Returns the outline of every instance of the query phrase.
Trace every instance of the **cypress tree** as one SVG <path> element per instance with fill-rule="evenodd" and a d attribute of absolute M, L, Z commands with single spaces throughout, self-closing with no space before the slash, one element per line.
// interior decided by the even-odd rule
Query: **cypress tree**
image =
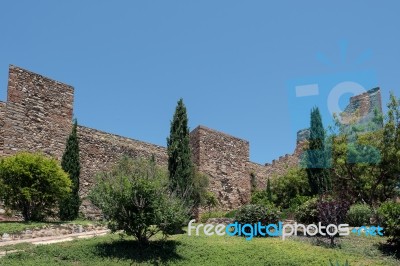
<path fill-rule="evenodd" d="M 308 179 L 312 195 L 321 194 L 330 190 L 330 180 L 329 173 L 327 168 L 328 164 L 327 152 L 325 146 L 325 131 L 323 125 L 322 120 L 319 109 L 316 107 L 311 110 L 310 132 L 309 141 L 309 146 L 306 152 L 306 167 Z"/>
<path fill-rule="evenodd" d="M 79 213 L 79 209 L 81 202 L 79 195 L 79 178 L 80 172 L 79 149 L 79 143 L 77 133 L 77 121 L 75 118 L 72 130 L 67 140 L 66 147 L 64 153 L 62 157 L 61 165 L 64 171 L 69 174 L 69 176 L 72 182 L 71 191 L 70 195 L 62 201 L 59 207 L 60 211 L 60 220 L 73 220 L 77 218 Z"/>
<path fill-rule="evenodd" d="M 170 185 L 170 189 L 183 199 L 187 202 L 191 198 L 194 169 L 191 156 L 191 152 L 189 142 L 189 133 L 187 111 L 182 98 L 178 101 L 170 129 L 170 135 L 167 139 L 168 165 Z"/>
<path fill-rule="evenodd" d="M 270 182 L 270 178 L 268 178 L 266 188 L 266 190 L 268 201 L 272 203 L 272 194 Z"/>

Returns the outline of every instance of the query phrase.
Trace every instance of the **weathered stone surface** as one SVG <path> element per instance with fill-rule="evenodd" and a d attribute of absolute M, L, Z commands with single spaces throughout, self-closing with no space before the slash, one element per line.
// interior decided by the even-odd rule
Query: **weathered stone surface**
<path fill-rule="evenodd" d="M 79 145 L 80 147 L 81 175 L 80 194 L 84 197 L 86 197 L 95 180 L 94 177 L 98 172 L 106 170 L 124 155 L 134 158 L 149 158 L 153 155 L 158 165 L 166 167 L 168 158 L 166 148 L 159 146 L 131 139 L 89 128 L 80 126 L 78 128 Z"/>
<path fill-rule="evenodd" d="M 374 121 L 373 119 L 375 115 L 374 113 L 375 111 L 382 112 L 381 94 L 379 86 L 366 92 L 352 97 L 350 99 L 350 103 L 346 107 L 344 111 L 340 115 L 341 119 L 341 123 L 345 125 L 354 123 L 359 125 L 363 125 Z M 383 125 L 379 124 L 375 126 L 381 127 Z"/>
<path fill-rule="evenodd" d="M 304 141 L 308 140 L 310 135 L 310 131 L 309 128 L 307 128 L 305 129 L 299 130 L 297 133 L 297 139 L 296 143 L 304 142 Z"/>
<path fill-rule="evenodd" d="M 14 154 L 18 151 L 39 151 L 60 159 L 64 150 L 66 139 L 71 130 L 72 124 L 72 117 L 73 97 L 74 91 L 72 87 L 20 68 L 11 65 L 9 70 L 8 91 L 8 96 L 4 115 L 3 140 L 3 155 L 9 155 Z"/>
<path fill-rule="evenodd" d="M 190 142 L 192 147 L 192 152 L 194 161 L 200 171 L 210 176 L 210 184 L 209 189 L 217 196 L 221 209 L 230 210 L 238 207 L 248 202 L 250 198 L 250 178 L 247 169 L 247 164 L 249 160 L 249 142 L 208 128 L 203 126 L 199 126 L 190 133 Z"/>

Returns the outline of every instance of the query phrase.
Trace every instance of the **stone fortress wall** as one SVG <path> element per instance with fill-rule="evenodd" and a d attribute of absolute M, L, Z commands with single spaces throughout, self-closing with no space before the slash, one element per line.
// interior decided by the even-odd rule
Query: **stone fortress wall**
<path fill-rule="evenodd" d="M 20 68 L 15 66 L 10 66 L 9 71 L 8 91 L 7 102 L 0 102 L 0 155 L 5 156 L 14 154 L 20 151 L 39 151 L 56 158 L 60 160 L 64 151 L 67 138 L 72 128 L 74 92 L 73 87 Z M 286 173 L 287 169 L 298 165 L 303 143 L 299 142 L 293 154 L 283 156 L 269 164 L 262 165 L 249 161 L 249 142 L 245 140 L 202 126 L 198 126 L 190 134 L 190 143 L 192 150 L 194 162 L 200 171 L 210 176 L 210 184 L 209 189 L 217 196 L 221 209 L 226 210 L 234 209 L 248 202 L 250 198 L 250 173 L 254 173 L 260 188 L 265 187 L 266 179 Z M 96 173 L 107 169 L 123 155 L 134 157 L 149 158 L 154 155 L 158 165 L 167 167 L 167 148 L 81 126 L 78 126 L 78 134 L 80 143 L 81 161 L 80 194 L 83 199 L 82 210 L 89 218 L 99 212 L 85 198 L 93 184 Z"/>

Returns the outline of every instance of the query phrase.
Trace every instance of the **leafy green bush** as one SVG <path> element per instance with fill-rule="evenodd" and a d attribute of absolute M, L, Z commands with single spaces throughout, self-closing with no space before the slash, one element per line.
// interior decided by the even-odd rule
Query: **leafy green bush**
<path fill-rule="evenodd" d="M 385 202 L 380 206 L 378 210 L 378 214 L 379 220 L 381 224 L 380 224 L 384 229 L 384 233 L 385 235 L 390 237 L 389 241 L 398 245 L 400 245 L 400 203 L 398 202 Z"/>
<path fill-rule="evenodd" d="M 349 210 L 347 213 L 347 217 L 346 219 L 348 224 L 352 226 L 361 226 L 370 224 L 370 219 L 372 215 L 372 211 L 370 207 L 368 205 L 364 204 L 355 204 L 351 205 Z"/>
<path fill-rule="evenodd" d="M 63 199 L 70 193 L 71 181 L 68 176 L 61 168 L 59 162 L 55 159 L 47 157 L 41 154 L 36 154 L 23 152 L 15 155 L 4 158 L 0 161 L 0 201 L 3 201 L 5 206 L 13 210 L 20 211 L 23 216 L 25 221 L 42 221 L 47 217 L 56 215 L 56 208 L 59 202 Z"/>
<path fill-rule="evenodd" d="M 124 157 L 111 171 L 102 173 L 97 176 L 97 181 L 89 196 L 93 203 L 101 209 L 108 221 L 108 226 L 112 232 L 123 230 L 127 234 L 135 237 L 139 243 L 147 243 L 150 238 L 159 232 L 161 232 L 166 236 L 174 233 L 182 228 L 183 224 L 187 221 L 189 210 L 185 207 L 185 203 L 170 193 L 168 189 L 168 177 L 166 172 L 156 166 L 154 161 L 134 160 Z"/>
<path fill-rule="evenodd" d="M 289 170 L 286 174 L 280 177 L 272 179 L 271 189 L 273 194 L 272 197 L 275 205 L 283 209 L 287 209 L 296 197 L 310 195 L 309 186 L 306 172 L 304 169 L 294 168 Z"/>
<path fill-rule="evenodd" d="M 308 224 L 317 223 L 318 221 L 318 212 L 317 208 L 318 200 L 317 198 L 313 198 L 308 200 L 298 207 L 295 213 L 295 217 L 296 221 L 304 224 Z"/>
<path fill-rule="evenodd" d="M 301 195 L 296 195 L 295 197 L 291 199 L 289 203 L 289 207 L 288 209 L 295 211 L 296 209 L 307 201 L 311 199 L 313 197 Z"/>
<path fill-rule="evenodd" d="M 229 211 L 230 212 L 225 213 L 224 217 L 229 218 L 234 218 L 236 214 L 237 210 L 233 210 Z"/>
<path fill-rule="evenodd" d="M 274 204 L 268 199 L 268 194 L 266 190 L 257 190 L 253 192 L 252 191 L 251 198 L 251 204 L 266 206 L 269 206 Z"/>
<path fill-rule="evenodd" d="M 277 223 L 279 219 L 279 213 L 277 209 L 275 207 L 271 206 L 268 207 L 259 205 L 251 204 L 244 206 L 237 210 L 236 214 L 235 215 L 235 220 L 242 224 L 253 224 L 259 222 L 260 222 L 264 225 L 272 223 Z"/>
<path fill-rule="evenodd" d="M 208 210 L 210 213 L 212 209 L 218 206 L 219 203 L 217 198 L 213 192 L 207 191 L 204 196 L 205 198 L 204 206 L 208 209 Z"/>

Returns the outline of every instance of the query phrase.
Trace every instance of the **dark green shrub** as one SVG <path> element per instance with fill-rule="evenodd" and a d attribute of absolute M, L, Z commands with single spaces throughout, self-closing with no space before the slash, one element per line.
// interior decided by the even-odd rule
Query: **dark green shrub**
<path fill-rule="evenodd" d="M 266 206 L 269 206 L 274 204 L 269 200 L 268 194 L 266 190 L 258 190 L 253 192 L 252 191 L 251 198 L 251 204 Z"/>
<path fill-rule="evenodd" d="M 98 175 L 96 184 L 90 194 L 90 198 L 95 205 L 100 208 L 107 219 L 109 228 L 114 232 L 122 229 L 126 234 L 134 236 L 141 243 L 147 243 L 150 238 L 159 232 L 161 232 L 166 236 L 174 233 L 181 229 L 183 225 L 187 220 L 189 211 L 182 200 L 172 195 L 168 189 L 168 177 L 166 172 L 156 166 L 154 161 L 133 160 L 128 158 L 123 158 L 111 171 L 102 173 Z"/>
<path fill-rule="evenodd" d="M 259 222 L 260 222 L 264 225 L 272 223 L 277 223 L 279 219 L 279 213 L 277 209 L 275 207 L 271 206 L 268 207 L 259 205 L 251 204 L 250 205 L 246 205 L 237 210 L 236 214 L 235 215 L 235 220 L 242 224 L 253 224 Z"/>
<path fill-rule="evenodd" d="M 349 211 L 347 212 L 347 216 L 346 220 L 349 225 L 354 226 L 358 226 L 369 225 L 370 223 L 370 219 L 372 215 L 372 211 L 370 207 L 368 205 L 364 204 L 353 204 L 355 205 L 351 205 Z"/>
<path fill-rule="evenodd" d="M 217 198 L 214 193 L 207 191 L 205 194 L 205 200 L 204 205 L 208 210 L 208 212 L 211 212 L 212 209 L 218 206 L 219 203 Z"/>
<path fill-rule="evenodd" d="M 296 209 L 307 201 L 311 199 L 311 197 L 310 196 L 298 195 L 296 196 L 290 200 L 289 205 L 289 209 L 293 209 L 294 210 Z"/>
<path fill-rule="evenodd" d="M 317 206 L 318 200 L 317 198 L 313 198 L 308 200 L 298 207 L 296 211 L 295 212 L 295 217 L 296 221 L 304 224 L 308 224 L 317 223 L 318 221 L 318 213 Z"/>
<path fill-rule="evenodd" d="M 229 218 L 234 218 L 236 214 L 237 210 L 233 210 L 229 211 L 230 212 L 225 213 L 224 217 Z"/>
<path fill-rule="evenodd" d="M 9 157 L 3 158 L 0 162 L 0 201 L 4 202 L 5 207 L 21 212 L 25 221 L 41 221 L 48 217 L 52 217 L 56 215 L 56 208 L 59 202 L 66 197 L 71 190 L 71 181 L 66 173 L 62 169 L 58 161 L 55 159 L 47 157 L 41 154 L 35 154 L 23 152 Z"/>
<path fill-rule="evenodd" d="M 395 244 L 400 245 L 400 203 L 398 202 L 385 202 L 379 207 L 378 211 L 378 215 L 380 224 L 384 229 L 384 235 L 389 237 L 389 241 Z"/>
<path fill-rule="evenodd" d="M 277 178 L 272 179 L 271 186 L 272 193 L 272 197 L 274 204 L 282 209 L 290 208 L 290 206 L 293 202 L 293 200 L 300 196 L 305 196 L 310 194 L 310 190 L 308 182 L 307 175 L 305 169 L 293 168 L 288 170 L 286 174 Z"/>

